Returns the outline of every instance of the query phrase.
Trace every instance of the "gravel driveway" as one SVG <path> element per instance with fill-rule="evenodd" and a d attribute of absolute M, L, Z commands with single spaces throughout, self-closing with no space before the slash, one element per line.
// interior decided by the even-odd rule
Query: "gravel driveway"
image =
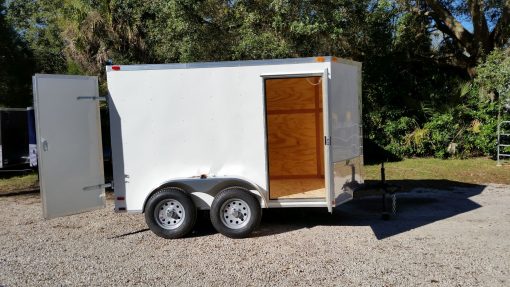
<path fill-rule="evenodd" d="M 510 186 L 489 185 L 457 188 L 450 190 L 419 189 L 400 195 L 398 217 L 389 221 L 380 221 L 380 199 L 370 198 L 357 200 L 339 207 L 332 216 L 321 209 L 291 209 L 265 210 L 260 228 L 251 238 L 239 240 L 229 239 L 215 232 L 204 216 L 191 237 L 177 240 L 164 240 L 148 231 L 142 215 L 114 214 L 112 200 L 108 201 L 108 209 L 51 220 L 41 220 L 40 198 L 37 194 L 0 197 L 0 285 L 10 286 L 71 285 L 167 285 L 223 286 L 228 285 L 337 286 L 341 285 L 370 286 L 417 285 L 510 286 Z"/>

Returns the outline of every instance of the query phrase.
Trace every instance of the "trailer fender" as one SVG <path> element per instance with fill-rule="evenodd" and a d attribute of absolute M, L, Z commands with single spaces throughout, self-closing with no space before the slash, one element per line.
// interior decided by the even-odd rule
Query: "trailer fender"
<path fill-rule="evenodd" d="M 216 194 L 227 188 L 238 187 L 252 193 L 259 201 L 262 208 L 267 208 L 267 202 L 261 191 L 261 188 L 245 179 L 230 177 L 212 177 L 210 178 L 186 178 L 169 180 L 161 184 L 156 188 L 151 191 L 145 199 L 143 207 L 143 211 L 144 213 L 147 201 L 154 193 L 163 188 L 170 187 L 178 188 L 189 194 L 197 207 L 200 209 L 209 209 Z"/>

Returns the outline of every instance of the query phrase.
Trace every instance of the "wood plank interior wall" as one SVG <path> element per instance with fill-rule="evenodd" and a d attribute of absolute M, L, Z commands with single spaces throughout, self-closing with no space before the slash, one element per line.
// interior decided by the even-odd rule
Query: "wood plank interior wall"
<path fill-rule="evenodd" d="M 275 198 L 305 193 L 312 190 L 317 190 L 324 187 L 324 176 L 323 122 L 322 105 L 322 88 L 321 77 L 305 77 L 299 78 L 266 79 L 265 84 L 266 108 L 267 115 L 269 166 L 270 190 L 270 197 Z M 317 197 L 317 191 L 313 197 Z M 306 182 L 307 178 L 310 183 Z"/>

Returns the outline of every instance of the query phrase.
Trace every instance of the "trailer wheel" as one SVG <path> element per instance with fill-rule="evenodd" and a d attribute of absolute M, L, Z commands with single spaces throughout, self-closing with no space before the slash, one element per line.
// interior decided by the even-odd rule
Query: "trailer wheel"
<path fill-rule="evenodd" d="M 165 188 L 158 191 L 150 197 L 146 205 L 145 212 L 145 220 L 149 228 L 158 236 L 168 239 L 173 239 L 182 237 L 188 234 L 194 227 L 196 220 L 196 209 L 189 195 L 177 188 Z"/>
<path fill-rule="evenodd" d="M 223 190 L 216 195 L 211 206 L 210 214 L 211 222 L 217 231 L 226 236 L 232 238 L 242 238 L 246 237 L 257 227 L 260 222 L 261 216 L 261 209 L 259 201 L 247 190 L 240 188 L 230 188 Z"/>

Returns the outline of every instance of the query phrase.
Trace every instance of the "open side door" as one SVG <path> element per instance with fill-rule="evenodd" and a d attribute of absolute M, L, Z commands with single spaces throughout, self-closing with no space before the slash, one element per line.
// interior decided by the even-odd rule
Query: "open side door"
<path fill-rule="evenodd" d="M 57 75 L 44 75 L 38 74 L 33 77 L 33 85 L 39 167 L 39 176 L 44 218 L 53 218 L 92 210 L 105 207 L 105 191 L 100 120 L 98 100 L 98 77 Z"/>
<path fill-rule="evenodd" d="M 332 210 L 333 207 L 353 199 L 353 193 L 357 186 L 363 182 L 362 173 L 363 167 L 361 119 L 361 66 L 338 63 L 333 63 L 330 72 L 330 82 L 324 81 L 328 89 L 324 88 L 325 94 L 324 110 L 325 144 L 326 180 L 328 191 L 328 209 Z M 326 74 L 323 78 L 327 79 Z"/>

